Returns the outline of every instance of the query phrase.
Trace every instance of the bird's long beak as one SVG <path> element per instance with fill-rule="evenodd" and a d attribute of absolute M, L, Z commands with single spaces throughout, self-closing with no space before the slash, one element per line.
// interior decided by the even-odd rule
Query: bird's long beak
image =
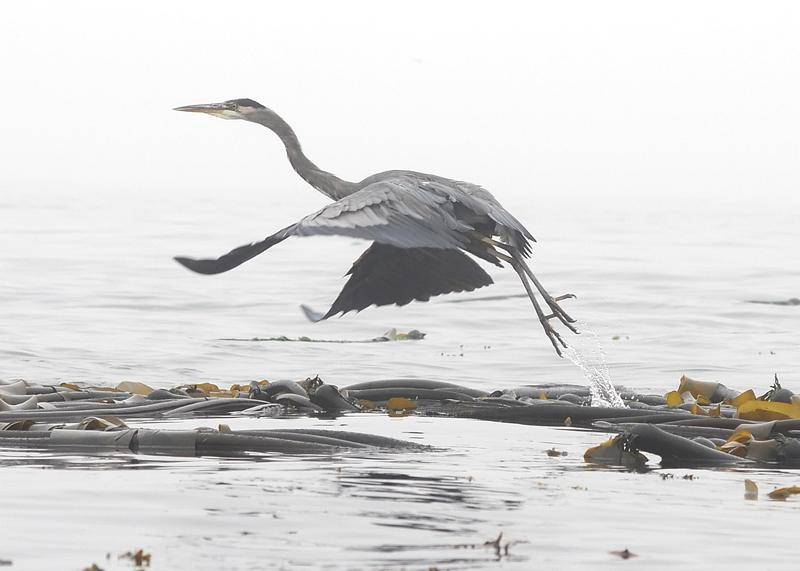
<path fill-rule="evenodd" d="M 174 108 L 174 110 L 178 111 L 202 113 L 208 114 L 226 119 L 238 118 L 238 114 L 228 103 L 212 103 L 208 104 L 203 104 L 191 105 Z"/>

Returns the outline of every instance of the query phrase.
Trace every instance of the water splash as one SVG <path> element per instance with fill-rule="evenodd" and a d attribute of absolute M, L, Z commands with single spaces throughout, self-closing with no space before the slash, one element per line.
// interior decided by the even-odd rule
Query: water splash
<path fill-rule="evenodd" d="M 569 347 L 563 350 L 563 355 L 582 371 L 588 383 L 591 397 L 591 405 L 605 407 L 625 407 L 625 404 L 612 383 L 608 367 L 606 363 L 606 356 L 596 333 L 591 330 L 586 322 L 581 321 L 577 325 L 582 335 L 571 338 Z"/>

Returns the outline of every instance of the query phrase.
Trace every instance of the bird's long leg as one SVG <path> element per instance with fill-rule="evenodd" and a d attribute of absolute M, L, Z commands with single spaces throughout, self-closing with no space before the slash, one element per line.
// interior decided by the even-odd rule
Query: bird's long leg
<path fill-rule="evenodd" d="M 533 305 L 540 322 L 542 325 L 546 334 L 559 356 L 563 356 L 559 343 L 566 349 L 567 345 L 558 332 L 552 326 L 549 320 L 557 315 L 546 316 L 538 302 L 524 271 L 514 258 L 496 251 L 492 253 L 498 257 L 498 258 L 507 262 L 512 266 L 518 275 Z"/>
<path fill-rule="evenodd" d="M 573 294 L 566 294 L 556 298 L 552 297 L 542 285 L 532 272 L 521 256 L 518 252 L 513 252 L 512 256 L 531 280 L 541 294 L 551 311 L 558 316 L 562 323 L 574 333 L 578 333 L 577 328 L 572 324 L 577 321 L 566 313 L 558 303 L 559 300 L 567 299 L 577 297 Z"/>
<path fill-rule="evenodd" d="M 501 248 L 509 252 L 516 263 L 520 266 L 530 279 L 540 293 L 550 309 L 559 319 L 566 326 L 575 333 L 579 333 L 573 324 L 577 321 L 565 312 L 558 302 L 558 301 L 577 297 L 573 294 L 566 294 L 553 298 L 539 281 L 525 262 L 516 247 L 485 237 L 481 237 L 481 241 L 495 247 Z"/>

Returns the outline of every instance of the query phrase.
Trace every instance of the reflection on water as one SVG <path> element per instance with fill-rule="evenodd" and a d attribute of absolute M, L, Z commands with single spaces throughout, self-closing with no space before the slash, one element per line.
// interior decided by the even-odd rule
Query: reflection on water
<path fill-rule="evenodd" d="M 494 489 L 488 489 L 466 477 L 441 476 L 441 477 L 413 475 L 406 473 L 366 472 L 351 472 L 342 470 L 336 478 L 342 492 L 356 498 L 393 501 L 400 500 L 413 503 L 430 503 L 457 504 L 466 509 L 484 509 L 494 502 L 510 509 L 520 501 L 515 491 L 502 491 Z M 416 465 L 415 469 L 419 470 L 422 466 Z M 398 459 L 398 463 L 402 463 L 402 459 Z"/>
<path fill-rule="evenodd" d="M 378 554 L 382 553 L 391 554 L 391 558 L 381 559 L 376 557 L 371 561 L 376 567 L 387 566 L 411 566 L 425 568 L 439 567 L 461 569 L 481 568 L 485 565 L 502 562 L 506 564 L 527 562 L 527 558 L 514 555 L 515 545 L 528 543 L 524 541 L 502 542 L 502 535 L 492 540 L 487 540 L 483 543 L 443 544 L 426 543 L 419 545 L 388 544 L 375 546 L 364 550 Z"/>
<path fill-rule="evenodd" d="M 0 468 L 23 467 L 42 469 L 117 470 L 122 469 L 155 468 L 168 466 L 168 463 L 162 463 L 118 453 L 110 453 L 100 454 L 84 451 L 71 453 L 67 451 L 54 452 L 49 450 L 22 447 L 10 449 L 6 448 L 8 442 L 2 441 L 3 448 L 0 448 Z"/>
<path fill-rule="evenodd" d="M 691 565 L 706 546 L 701 539 L 711 526 L 733 543 L 745 543 L 764 531 L 778 538 L 771 561 L 788 561 L 796 502 L 743 502 L 743 478 L 755 479 L 763 489 L 796 483 L 795 471 L 752 469 L 664 470 L 655 465 L 643 473 L 584 464 L 582 452 L 605 437 L 587 430 L 512 425 L 460 419 L 358 415 L 333 419 L 269 419 L 227 418 L 233 429 L 311 427 L 414 436 L 433 447 L 421 453 L 383 451 L 250 459 L 191 458 L 77 453 L 59 454 L 28 449 L 0 450 L 0 464 L 6 489 L 20 491 L 0 502 L 0 516 L 16 524 L 4 532 L 7 556 L 26 569 L 51 569 L 53 552 L 77 569 L 102 556 L 142 547 L 153 554 L 153 570 L 183 568 L 189 562 L 199 570 L 303 567 L 331 569 L 421 567 L 472 569 L 499 564 L 512 568 L 610 565 L 609 551 L 630 547 L 650 569 L 672 569 L 676 565 Z M 43 521 L 49 523 L 54 540 L 47 555 L 32 549 Z M 196 418 L 142 422 L 151 427 L 186 428 L 197 424 Z M 714 556 L 720 565 L 737 561 L 736 548 Z M 556 444 L 567 456 L 551 457 L 545 452 Z M 684 545 L 679 552 L 664 553 L 664 543 Z M 500 553 L 488 543 L 503 532 Z M 81 513 L 81 527 L 63 514 Z M 758 515 L 769 512 L 770 524 Z"/>

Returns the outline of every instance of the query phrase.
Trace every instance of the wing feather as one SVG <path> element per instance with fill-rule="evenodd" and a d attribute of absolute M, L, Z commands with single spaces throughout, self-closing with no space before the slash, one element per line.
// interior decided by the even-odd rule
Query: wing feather
<path fill-rule="evenodd" d="M 215 259 L 198 259 L 180 256 L 173 259 L 188 269 L 200 274 L 211 275 L 226 272 L 238 266 L 291 236 L 294 231 L 296 225 L 293 224 L 260 241 L 241 246 Z"/>
<path fill-rule="evenodd" d="M 479 265 L 461 251 L 436 248 L 403 248 L 375 242 L 357 259 L 348 273 L 349 279 L 328 312 L 322 319 L 326 319 L 338 313 L 346 313 L 353 310 L 360 311 L 371 305 L 405 305 L 414 300 L 427 301 L 433 296 L 454 292 L 469 291 L 492 284 L 492 279 Z"/>
<path fill-rule="evenodd" d="M 470 231 L 472 227 L 458 219 L 454 213 L 453 205 L 446 196 L 428 191 L 420 186 L 413 177 L 399 177 L 392 179 L 375 182 L 356 192 L 343 198 L 304 218 L 297 225 L 295 236 L 339 235 L 366 239 L 403 248 L 459 248 L 467 243 L 464 233 Z"/>
<path fill-rule="evenodd" d="M 375 181 L 268 237 L 261 241 L 242 246 L 216 259 L 198 259 L 179 257 L 174 259 L 191 270 L 203 274 L 218 274 L 234 268 L 291 236 L 336 235 L 364 239 L 401 249 L 427 248 L 442 249 L 459 249 L 469 244 L 470 240 L 467 234 L 475 228 L 457 214 L 457 204 L 467 208 L 479 216 L 486 216 L 513 234 L 527 253 L 528 249 L 525 237 L 531 237 L 521 224 L 506 211 L 488 192 L 478 186 L 411 173 L 406 173 Z"/>

